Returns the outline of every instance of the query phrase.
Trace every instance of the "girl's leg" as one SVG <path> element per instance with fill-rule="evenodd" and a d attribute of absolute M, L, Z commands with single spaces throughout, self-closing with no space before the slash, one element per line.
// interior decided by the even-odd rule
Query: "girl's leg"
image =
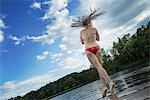
<path fill-rule="evenodd" d="M 107 83 L 106 82 L 104 78 L 99 74 L 100 79 L 102 82 L 102 89 L 105 88 Z M 94 67 L 94 64 L 93 64 L 89 58 L 88 58 L 91 63 L 91 65 L 92 63 Z M 99 59 L 98 58 L 98 60 L 99 60 Z M 100 61 L 100 63 L 101 63 L 101 62 Z"/>
<path fill-rule="evenodd" d="M 106 84 L 107 84 L 104 78 L 100 75 L 99 75 L 102 82 L 102 89 L 106 88 Z"/>
<path fill-rule="evenodd" d="M 100 50 L 96 53 L 96 56 L 100 64 L 102 65 L 103 62 Z M 102 83 L 102 88 L 106 88 L 106 84 L 107 84 L 104 78 L 100 75 L 100 76 Z"/>
<path fill-rule="evenodd" d="M 110 87 L 113 83 L 110 79 L 106 71 L 99 62 L 97 58 L 93 53 L 86 51 L 86 54 L 87 56 L 94 65 L 96 68 L 99 74 L 103 77 L 105 81 L 109 83 Z"/>
<path fill-rule="evenodd" d="M 99 62 L 100 62 L 101 66 L 103 62 L 102 56 L 100 50 L 96 52 L 96 56 Z M 114 93 L 113 87 L 114 88 L 114 83 L 112 81 L 110 81 L 111 82 L 109 85 L 110 85 L 111 92 Z M 107 71 L 106 72 L 107 73 Z M 108 76 L 108 77 L 110 77 Z M 108 75 L 108 74 L 107 74 Z M 110 79 L 110 78 L 109 78 Z"/>

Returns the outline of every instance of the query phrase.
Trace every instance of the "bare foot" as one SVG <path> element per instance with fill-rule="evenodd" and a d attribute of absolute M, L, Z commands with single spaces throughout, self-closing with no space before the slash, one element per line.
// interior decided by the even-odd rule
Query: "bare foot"
<path fill-rule="evenodd" d="M 107 87 L 104 87 L 103 90 L 102 98 L 106 97 L 107 93 Z"/>

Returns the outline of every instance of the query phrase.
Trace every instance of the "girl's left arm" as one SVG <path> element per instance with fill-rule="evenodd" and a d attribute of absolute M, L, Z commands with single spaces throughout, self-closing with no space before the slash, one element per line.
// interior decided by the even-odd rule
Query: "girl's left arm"
<path fill-rule="evenodd" d="M 99 41 L 100 39 L 99 34 L 96 28 L 95 27 L 96 33 L 96 40 Z"/>
<path fill-rule="evenodd" d="M 80 31 L 80 40 L 83 45 L 84 43 L 82 37 L 81 33 L 82 34 Z"/>

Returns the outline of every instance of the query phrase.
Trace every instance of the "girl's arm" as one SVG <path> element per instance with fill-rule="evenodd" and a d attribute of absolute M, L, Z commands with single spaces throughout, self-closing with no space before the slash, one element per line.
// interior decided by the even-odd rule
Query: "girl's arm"
<path fill-rule="evenodd" d="M 96 40 L 99 41 L 100 37 L 99 38 L 99 34 L 96 28 L 94 28 L 96 32 Z"/>
<path fill-rule="evenodd" d="M 81 33 L 82 34 L 80 31 L 80 40 L 81 44 L 84 44 L 82 37 Z"/>

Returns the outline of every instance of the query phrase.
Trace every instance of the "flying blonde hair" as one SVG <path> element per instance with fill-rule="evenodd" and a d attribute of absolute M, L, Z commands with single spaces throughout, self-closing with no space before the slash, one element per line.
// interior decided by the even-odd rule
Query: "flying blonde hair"
<path fill-rule="evenodd" d="M 101 9 L 93 9 L 95 10 L 90 9 L 90 13 L 91 12 L 89 15 L 79 16 L 75 19 L 71 19 L 73 20 L 73 22 L 71 26 L 72 27 L 81 27 L 88 26 L 91 22 L 92 20 L 97 18 L 97 17 L 102 15 L 106 12 L 104 11 L 98 11 Z"/>

